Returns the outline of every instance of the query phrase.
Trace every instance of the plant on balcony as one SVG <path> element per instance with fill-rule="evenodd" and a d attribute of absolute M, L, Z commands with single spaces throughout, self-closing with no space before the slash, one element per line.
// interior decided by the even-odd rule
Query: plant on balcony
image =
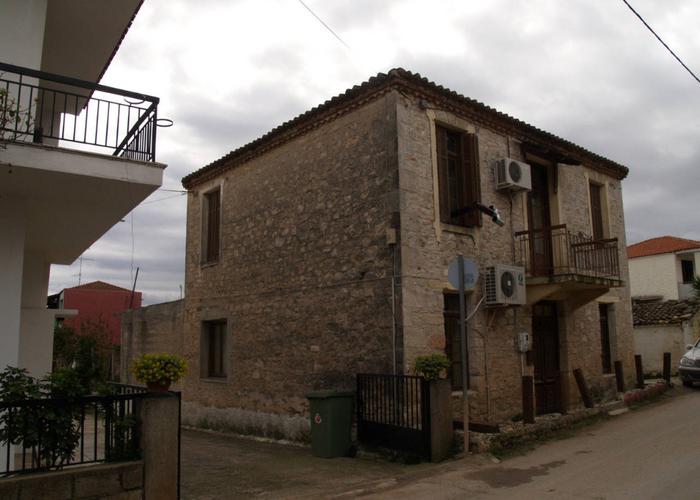
<path fill-rule="evenodd" d="M 16 137 L 18 133 L 21 129 L 28 131 L 33 127 L 33 118 L 31 112 L 31 106 L 22 107 L 15 97 L 12 96 L 7 88 L 0 88 L 0 148 L 6 148 L 5 143 L 12 138 Z"/>
<path fill-rule="evenodd" d="M 186 374 L 187 368 L 186 360 L 178 356 L 165 353 L 157 354 L 144 354 L 135 359 L 132 366 L 132 371 L 137 380 L 147 385 L 150 390 L 160 392 L 167 391 L 171 383 L 177 382 Z"/>
<path fill-rule="evenodd" d="M 450 362 L 444 354 L 440 353 L 415 357 L 414 370 L 416 374 L 422 376 L 427 380 L 431 381 L 446 378 L 447 370 L 450 366 Z"/>

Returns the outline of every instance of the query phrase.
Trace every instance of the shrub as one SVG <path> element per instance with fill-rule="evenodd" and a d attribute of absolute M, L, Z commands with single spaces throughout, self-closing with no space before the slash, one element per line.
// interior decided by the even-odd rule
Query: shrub
<path fill-rule="evenodd" d="M 450 365 L 449 361 L 445 355 L 440 353 L 421 356 L 416 357 L 414 367 L 416 374 L 422 376 L 427 380 L 436 380 L 441 378 L 445 378 L 446 372 Z"/>
<path fill-rule="evenodd" d="M 166 385 L 170 383 L 176 382 L 184 376 L 187 370 L 186 360 L 178 356 L 164 353 L 158 354 L 144 354 L 133 361 L 132 372 L 138 381 L 145 383 L 154 383 Z"/>

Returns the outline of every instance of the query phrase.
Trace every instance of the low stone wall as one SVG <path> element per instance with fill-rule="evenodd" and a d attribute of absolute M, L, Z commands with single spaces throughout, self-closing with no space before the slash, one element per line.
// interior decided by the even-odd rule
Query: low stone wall
<path fill-rule="evenodd" d="M 304 442 L 310 442 L 310 423 L 307 417 L 295 415 L 282 415 L 252 411 L 238 408 L 220 408 L 204 406 L 194 402 L 182 401 L 182 425 L 246 435 L 255 435 L 268 438 Z"/>
<path fill-rule="evenodd" d="M 139 500 L 143 499 L 144 467 L 141 461 L 78 467 L 55 472 L 30 474 L 7 478 L 0 480 L 0 500 L 8 500 L 40 499 L 45 500 Z"/>

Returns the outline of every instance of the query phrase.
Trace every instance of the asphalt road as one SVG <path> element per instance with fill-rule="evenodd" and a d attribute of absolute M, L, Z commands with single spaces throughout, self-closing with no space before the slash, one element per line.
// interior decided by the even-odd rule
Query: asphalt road
<path fill-rule="evenodd" d="M 508 459 L 499 464 L 487 463 L 477 465 L 471 460 L 451 464 L 440 472 L 409 480 L 402 478 L 395 485 L 369 495 L 365 498 L 433 499 L 445 499 L 635 499 L 700 499 L 700 389 L 676 388 L 680 395 L 660 401 L 581 431 L 575 437 L 545 444 L 525 455 Z"/>

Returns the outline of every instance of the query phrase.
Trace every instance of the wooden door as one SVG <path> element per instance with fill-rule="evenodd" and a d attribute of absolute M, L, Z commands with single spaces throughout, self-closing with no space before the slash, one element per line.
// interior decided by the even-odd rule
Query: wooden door
<path fill-rule="evenodd" d="M 532 274 L 538 276 L 548 275 L 552 273 L 552 245 L 551 224 L 549 200 L 549 186 L 547 168 L 541 165 L 533 165 L 531 170 L 532 180 L 532 189 L 528 194 L 528 221 L 530 233 L 530 246 Z"/>
<path fill-rule="evenodd" d="M 537 414 L 543 414 L 561 411 L 561 395 L 558 322 L 556 303 L 543 301 L 533 305 L 533 311 L 532 346 L 534 362 L 534 374 L 536 409 Z"/>

